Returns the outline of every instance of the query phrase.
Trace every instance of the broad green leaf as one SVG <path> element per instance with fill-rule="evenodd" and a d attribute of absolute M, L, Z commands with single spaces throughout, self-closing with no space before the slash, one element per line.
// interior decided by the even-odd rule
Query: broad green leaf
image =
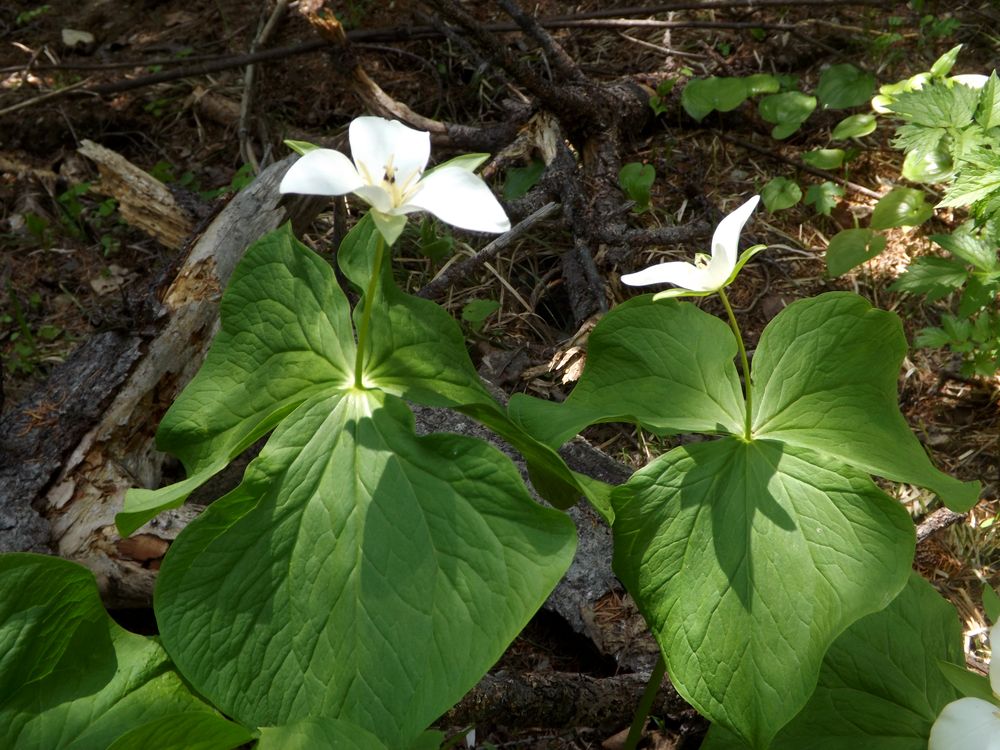
<path fill-rule="evenodd" d="M 644 164 L 637 162 L 631 162 L 623 165 L 619 173 L 619 183 L 626 195 L 636 204 L 634 210 L 641 212 L 649 209 L 651 200 L 650 191 L 655 179 L 655 168 L 650 164 Z"/>
<path fill-rule="evenodd" d="M 329 748 L 337 750 L 388 750 L 387 746 L 375 735 L 356 725 L 344 720 L 325 718 L 327 719 L 310 719 L 275 727 L 266 727 L 261 729 L 257 750 L 317 750 L 321 748 Z"/>
<path fill-rule="evenodd" d="M 1000 125 L 1000 79 L 994 69 L 981 93 L 979 108 L 976 115 L 976 121 L 985 131 Z"/>
<path fill-rule="evenodd" d="M 985 613 L 991 624 L 997 624 L 1000 620 L 1000 597 L 989 583 L 983 583 L 982 600 Z M 999 652 L 1000 650 L 1000 644 L 997 644 Z"/>
<path fill-rule="evenodd" d="M 824 654 L 835 638 L 856 620 L 885 606 L 905 584 L 915 544 L 912 522 L 903 507 L 880 491 L 865 474 L 813 450 L 768 439 L 744 440 L 733 437 L 676 448 L 638 472 L 614 493 L 614 570 L 634 598 L 662 648 L 672 684 L 700 713 L 738 733 L 754 748 L 766 748 L 772 737 L 806 704 L 816 684 Z"/>
<path fill-rule="evenodd" d="M 780 81 L 776 77 L 769 74 L 754 74 L 744 78 L 744 83 L 746 90 L 750 96 L 775 93 L 779 92 L 781 87 Z"/>
<path fill-rule="evenodd" d="M 736 108 L 748 98 L 750 93 L 744 80 L 739 78 L 714 77 L 688 81 L 681 94 L 681 104 L 691 117 L 699 121 L 713 111 L 727 112 Z"/>
<path fill-rule="evenodd" d="M 925 256 L 915 259 L 903 274 L 890 286 L 892 290 L 924 295 L 930 303 L 943 298 L 960 287 L 968 280 L 970 275 L 964 264 L 957 259 L 932 256 Z"/>
<path fill-rule="evenodd" d="M 831 136 L 835 140 L 845 140 L 851 138 L 863 137 L 872 133 L 876 129 L 877 125 L 875 116 L 870 114 L 859 114 L 852 115 L 842 120 L 834 129 Z"/>
<path fill-rule="evenodd" d="M 588 363 L 579 382 L 564 403 L 557 404 L 517 394 L 511 398 L 508 409 L 512 417 L 532 435 L 556 448 L 589 424 L 597 422 L 637 422 L 655 432 L 740 432 L 744 416 L 739 380 L 733 362 L 737 345 L 729 327 L 719 319 L 704 313 L 689 303 L 674 301 L 653 302 L 650 295 L 642 295 L 612 309 L 593 330 L 588 340 Z"/>
<path fill-rule="evenodd" d="M 807 205 L 812 205 L 819 214 L 829 216 L 841 198 L 845 193 L 844 189 L 838 185 L 830 181 L 824 181 L 823 183 L 810 185 L 806 192 L 804 203 Z"/>
<path fill-rule="evenodd" d="M 873 75 L 865 72 L 848 63 L 829 66 L 822 73 L 815 93 L 825 109 L 840 109 L 858 106 L 868 102 L 875 90 L 875 79 Z"/>
<path fill-rule="evenodd" d="M 906 154 L 901 172 L 904 178 L 914 182 L 927 183 L 937 183 L 944 182 L 955 173 L 954 159 L 945 139 L 941 139 L 933 148 L 915 148 Z"/>
<path fill-rule="evenodd" d="M 524 196 L 538 182 L 546 168 L 545 163 L 539 159 L 534 159 L 528 166 L 509 168 L 506 172 L 503 188 L 503 196 L 506 201 L 512 201 Z"/>
<path fill-rule="evenodd" d="M 243 746 L 253 739 L 251 732 L 244 727 L 227 721 L 213 713 L 202 711 L 166 715 L 122 735 L 109 746 L 107 750 L 197 750 L 223 750 Z"/>
<path fill-rule="evenodd" d="M 906 340 L 898 316 L 875 308 L 855 294 L 834 292 L 792 303 L 774 318 L 762 334 L 754 358 L 752 376 L 754 384 L 753 435 L 819 451 L 875 475 L 928 488 L 939 495 L 948 506 L 962 513 L 978 500 L 979 483 L 957 481 L 934 468 L 897 407 L 897 375 L 906 350 Z"/>
<path fill-rule="evenodd" d="M 29 554 L 0 555 L 0 644 L 4 645 L 2 660 L 3 691 L 0 695 L 0 746 L 8 750 L 89 750 L 93 748 L 156 748 L 160 750 L 228 750 L 251 740 L 249 731 L 225 720 L 188 690 L 155 640 L 126 632 L 111 620 L 102 607 L 94 575 L 82 566 L 59 558 Z M 201 728 L 204 741 L 160 734 L 155 745 L 134 743 L 131 738 L 147 734 L 150 727 L 163 727 L 166 722 Z"/>
<path fill-rule="evenodd" d="M 486 319 L 500 309 L 500 303 L 493 299 L 474 299 L 464 305 L 461 314 L 462 320 L 470 324 L 471 328 L 476 331 L 481 330 Z"/>
<path fill-rule="evenodd" d="M 916 574 L 911 572 L 908 584 L 889 606 L 856 622 L 834 642 L 824 659 L 816 690 L 803 710 L 776 737 L 770 750 L 926 750 L 931 727 L 943 707 L 960 695 L 940 678 L 939 664 L 965 671 L 956 665 L 964 663 L 960 626 L 954 608 Z M 713 726 L 701 750 L 737 750 L 748 747 L 719 725 Z"/>
<path fill-rule="evenodd" d="M 826 148 L 810 151 L 802 154 L 802 161 L 812 167 L 826 170 L 838 168 L 843 165 L 846 154 L 843 149 L 835 148 Z"/>
<path fill-rule="evenodd" d="M 948 84 L 938 79 L 918 89 L 899 93 L 889 106 L 890 110 L 909 122 L 918 125 L 939 128 L 964 128 L 972 123 L 979 101 L 979 92 L 966 86 Z"/>
<path fill-rule="evenodd" d="M 909 188 L 897 187 L 881 198 L 873 210 L 870 225 L 872 229 L 881 230 L 903 226 L 913 226 L 921 224 L 933 215 L 933 208 L 926 201 L 926 194 L 921 190 Z"/>
<path fill-rule="evenodd" d="M 940 78 L 946 76 L 952 69 L 957 59 L 957 57 L 963 45 L 959 44 L 940 56 L 932 65 L 929 71 L 930 75 L 936 78 Z"/>
<path fill-rule="evenodd" d="M 147 490 L 130 490 L 118 522 L 120 532 L 126 536 L 162 510 L 180 505 L 187 494 L 272 428 L 293 409 L 314 394 L 348 384 L 353 377 L 354 345 L 347 302 L 326 262 L 295 239 L 287 224 L 252 245 L 236 269 L 221 301 L 221 329 L 212 344 L 204 365 L 163 417 L 157 433 L 157 446 L 181 459 L 190 477 L 181 489 L 176 485 L 152 492 Z"/>
<path fill-rule="evenodd" d="M 794 180 L 779 176 L 774 178 L 767 183 L 761 191 L 761 197 L 767 211 L 771 213 L 789 208 L 797 204 L 802 199 L 802 190 Z"/>
<path fill-rule="evenodd" d="M 816 98 L 799 92 L 794 91 L 764 96 L 759 103 L 759 111 L 764 120 L 777 125 L 772 131 L 772 137 L 781 140 L 794 133 L 815 109 L 817 102 Z"/>
<path fill-rule="evenodd" d="M 829 276 L 834 277 L 840 276 L 856 266 L 875 257 L 883 251 L 887 243 L 886 238 L 869 229 L 858 228 L 843 230 L 837 233 L 831 240 L 827 249 L 826 256 L 827 268 Z"/>
<path fill-rule="evenodd" d="M 410 412 L 400 399 L 376 391 L 350 389 L 347 393 L 313 397 L 278 427 L 235 491 L 208 507 L 174 542 L 162 566 L 154 604 L 165 647 L 197 690 L 247 726 L 281 726 L 323 715 L 357 724 L 391 747 L 404 747 L 477 682 L 542 603 L 572 560 L 577 535 L 568 516 L 532 502 L 514 466 L 499 451 L 477 440 L 454 435 L 415 436 Z"/>

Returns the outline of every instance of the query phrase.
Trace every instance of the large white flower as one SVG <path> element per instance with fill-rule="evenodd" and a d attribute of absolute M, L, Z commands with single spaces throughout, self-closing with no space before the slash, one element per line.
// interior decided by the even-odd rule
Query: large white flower
<path fill-rule="evenodd" d="M 931 729 L 928 750 L 1000 750 L 1000 705 L 976 697 L 966 697 L 948 704 L 943 710 Z M 994 669 L 991 662 L 990 675 L 990 684 L 995 697 L 1000 701 L 1000 668 Z M 1000 653 L 1000 625 L 994 625 L 991 631 L 990 640 L 995 654 Z"/>
<path fill-rule="evenodd" d="M 510 228 L 509 220 L 488 186 L 472 171 L 487 157 L 472 155 L 452 160 L 424 174 L 430 153 L 430 133 L 412 129 L 399 122 L 370 116 L 353 119 L 349 127 L 349 138 L 353 160 L 336 150 L 319 148 L 308 151 L 288 170 L 279 187 L 280 193 L 298 193 L 335 196 L 353 193 L 370 204 L 376 225 L 390 246 L 397 239 L 405 226 L 407 213 L 427 211 L 443 221 L 459 228 L 500 234 Z"/>
<path fill-rule="evenodd" d="M 702 253 L 696 254 L 694 263 L 680 261 L 659 264 L 635 273 L 623 275 L 621 279 L 623 283 L 635 286 L 670 283 L 680 287 L 656 294 L 656 298 L 673 297 L 686 295 L 703 296 L 714 292 L 728 285 L 750 257 L 765 246 L 756 246 L 746 251 L 738 259 L 738 247 L 741 231 L 759 201 L 759 196 L 754 196 L 722 220 L 713 234 L 711 256 Z"/>

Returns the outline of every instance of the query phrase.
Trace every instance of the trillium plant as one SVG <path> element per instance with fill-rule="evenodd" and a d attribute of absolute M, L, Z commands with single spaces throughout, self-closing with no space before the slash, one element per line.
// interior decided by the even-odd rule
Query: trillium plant
<path fill-rule="evenodd" d="M 919 485 L 959 512 L 975 504 L 980 488 L 937 471 L 897 408 L 896 380 L 906 346 L 899 318 L 847 292 L 793 302 L 766 326 L 751 359 L 725 290 L 760 245 L 739 254 L 740 236 L 758 201 L 751 198 L 719 223 L 709 253 L 622 276 L 626 285 L 673 284 L 673 288 L 633 298 L 606 314 L 590 336 L 586 369 L 569 398 L 557 404 L 518 394 L 503 408 L 482 384 L 468 356 L 462 331 L 445 310 L 396 287 L 390 259 L 410 214 L 422 211 L 464 229 L 497 233 L 510 228 L 504 211 L 475 171 L 486 156 L 468 155 L 428 170 L 430 136 L 394 122 L 363 116 L 350 125 L 351 155 L 295 144 L 303 154 L 281 182 L 282 192 L 356 196 L 370 207 L 338 248 L 336 261 L 349 289 L 343 289 L 329 263 L 282 228 L 249 247 L 221 300 L 221 328 L 202 367 L 161 420 L 157 445 L 182 460 L 188 477 L 174 486 L 130 491 L 117 522 L 124 537 L 173 508 L 261 437 L 269 436 L 238 487 L 214 502 L 178 535 L 162 564 L 154 599 L 159 638 L 128 634 L 106 617 L 91 573 L 69 562 L 25 554 L 0 556 L 0 746 L 14 748 L 189 748 L 231 748 L 255 741 L 260 748 L 438 748 L 447 738 L 427 728 L 481 679 L 548 596 L 572 562 L 578 535 L 565 509 L 584 499 L 610 524 L 614 537 L 614 569 L 642 611 L 662 651 L 647 697 L 666 671 L 679 693 L 712 722 L 706 748 L 922 748 L 973 712 L 991 727 L 981 705 L 968 703 L 956 611 L 910 570 L 916 540 L 910 516 L 873 478 Z M 663 437 L 675 445 L 616 488 L 568 470 L 557 449 L 590 424 L 622 421 Z M 524 455 L 534 495 L 506 455 L 478 439 L 450 434 L 417 435 L 410 404 L 456 409 L 488 426 Z M 726 322 L 680 297 L 717 295 L 726 311 Z M 641 707 L 627 744 L 634 748 L 645 716 Z"/>

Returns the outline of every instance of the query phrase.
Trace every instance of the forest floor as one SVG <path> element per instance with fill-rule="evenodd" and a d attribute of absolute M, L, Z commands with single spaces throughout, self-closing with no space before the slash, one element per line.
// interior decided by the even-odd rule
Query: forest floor
<path fill-rule="evenodd" d="M 275 4 L 261 0 L 20 2 L 0 6 L 0 406 L 10 410 L 82 341 L 99 331 L 130 326 L 133 305 L 180 252 L 125 221 L 116 202 L 102 193 L 96 168 L 76 150 L 88 139 L 114 151 L 163 182 L 197 226 L 253 177 L 255 168 L 286 156 L 285 137 L 342 146 L 347 122 L 368 110 L 341 58 L 315 48 L 258 62 L 250 97 L 243 64 L 158 82 L 154 76 L 244 54 L 254 45 Z M 627 78 L 662 91 L 674 106 L 639 123 L 621 145 L 620 161 L 650 164 L 656 169 L 649 211 L 636 214 L 620 196 L 629 226 L 651 230 L 703 219 L 711 224 L 778 175 L 809 185 L 827 179 L 801 168 L 800 154 L 829 144 L 829 130 L 850 111 L 819 111 L 788 140 L 774 141 L 752 104 L 696 122 L 675 104 L 686 78 L 771 73 L 797 77 L 805 90 L 813 90 L 823 67 L 849 61 L 886 84 L 927 69 L 940 54 L 962 43 L 956 72 L 988 72 L 997 65 L 999 7 L 987 2 L 788 5 L 660 12 L 621 11 L 633 24 L 592 17 L 608 3 L 543 0 L 525 8 L 537 16 L 570 18 L 549 30 L 589 79 L 606 82 Z M 585 357 L 587 332 L 604 309 L 635 294 L 619 282 L 620 275 L 663 260 L 688 258 L 692 243 L 590 249 L 603 280 L 600 309 L 580 321 L 562 281 L 560 259 L 574 243 L 568 226 L 558 216 L 542 223 L 474 274 L 455 280 L 441 300 L 463 323 L 473 357 L 502 389 L 559 399 L 568 393 Z M 878 130 L 860 140 L 858 157 L 834 175 L 847 189 L 828 217 L 803 204 L 772 214 L 759 209 L 747 235 L 772 247 L 747 267 L 730 292 L 752 343 L 770 318 L 795 299 L 846 288 L 901 316 L 909 339 L 955 304 L 949 297 L 934 303 L 889 289 L 911 259 L 933 251 L 928 235 L 957 225 L 963 217 L 939 211 L 927 227 L 891 229 L 886 252 L 837 279 L 827 277 L 824 253 L 831 236 L 869 214 L 877 196 L 900 181 L 901 153 L 892 147 L 892 127 L 882 120 Z M 944 472 L 984 483 L 983 501 L 965 518 L 922 541 L 915 566 L 957 605 L 965 623 L 969 658 L 983 657 L 981 583 L 1000 584 L 1000 539 L 995 532 L 1000 478 L 1000 377 L 962 375 L 955 355 L 913 347 L 899 376 L 900 405 L 911 426 Z M 534 105 L 532 95 L 476 57 L 457 39 L 412 32 L 433 22 L 431 6 L 408 1 L 330 0 L 324 5 L 351 31 L 373 33 L 352 45 L 353 58 L 392 99 L 433 120 L 472 125 L 504 123 L 515 106 Z M 598 655 L 585 658 L 550 616 L 534 624 L 506 656 L 508 667 L 578 669 L 603 677 L 615 669 Z M 499 716 L 495 725 L 478 727 L 480 747 L 597 748 L 609 737 L 591 728 L 508 730 Z M 468 257 L 487 240 L 426 225 L 446 240 L 397 260 L 401 284 L 423 288 L 452 257 Z M 602 427 L 586 433 L 591 442 L 624 463 L 638 468 L 671 444 L 630 429 Z M 315 43 L 318 34 L 303 16 L 304 0 L 292 5 L 263 49 L 291 48 Z M 485 171 L 499 194 L 512 197 L 532 153 L 506 154 Z M 556 63 L 522 32 L 506 31 L 501 40 L 543 78 Z M 920 523 L 937 506 L 934 497 L 915 487 L 885 484 Z M 327 253 L 337 226 L 332 212 L 315 222 L 307 241 Z M 696 747 L 697 733 L 665 725 L 655 747 Z M 473 11 L 482 23 L 510 21 L 494 3 L 480 3 Z M 92 38 L 70 47 L 66 30 L 86 31 Z M 47 93 L 72 87 L 77 91 L 45 99 Z M 644 25 L 643 20 L 673 21 L 673 26 Z M 132 78 L 141 85 L 117 87 Z"/>

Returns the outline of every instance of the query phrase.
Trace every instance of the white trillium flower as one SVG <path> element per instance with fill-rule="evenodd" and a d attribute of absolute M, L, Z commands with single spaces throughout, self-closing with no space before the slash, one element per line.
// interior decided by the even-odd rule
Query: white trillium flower
<path fill-rule="evenodd" d="M 980 698 L 966 697 L 948 704 L 943 710 L 932 727 L 929 740 L 928 750 L 1000 750 L 1000 705 Z M 990 684 L 995 698 L 1000 702 L 1000 668 L 994 669 L 991 662 L 990 675 Z M 991 630 L 990 639 L 995 655 L 1000 645 L 1000 625 L 994 625 Z"/>
<path fill-rule="evenodd" d="M 498 201 L 484 181 L 472 171 L 485 160 L 486 155 L 470 155 L 451 160 L 425 173 L 430 154 L 430 134 L 410 128 L 399 122 L 371 116 L 353 119 L 349 127 L 349 138 L 353 160 L 336 150 L 317 148 L 309 151 L 291 166 L 280 184 L 279 192 L 336 196 L 352 193 L 371 205 L 373 220 L 388 244 L 393 244 L 404 228 L 409 213 L 425 211 L 458 228 L 499 234 L 510 229 L 510 223 Z"/>
<path fill-rule="evenodd" d="M 696 254 L 694 263 L 680 261 L 659 264 L 621 277 L 623 283 L 634 286 L 670 283 L 680 288 L 659 292 L 653 299 L 682 296 L 705 296 L 721 289 L 731 283 L 742 267 L 750 258 L 766 246 L 760 245 L 754 246 L 737 258 L 740 233 L 759 201 L 759 196 L 754 196 L 722 220 L 713 234 L 711 256 L 702 253 Z"/>

